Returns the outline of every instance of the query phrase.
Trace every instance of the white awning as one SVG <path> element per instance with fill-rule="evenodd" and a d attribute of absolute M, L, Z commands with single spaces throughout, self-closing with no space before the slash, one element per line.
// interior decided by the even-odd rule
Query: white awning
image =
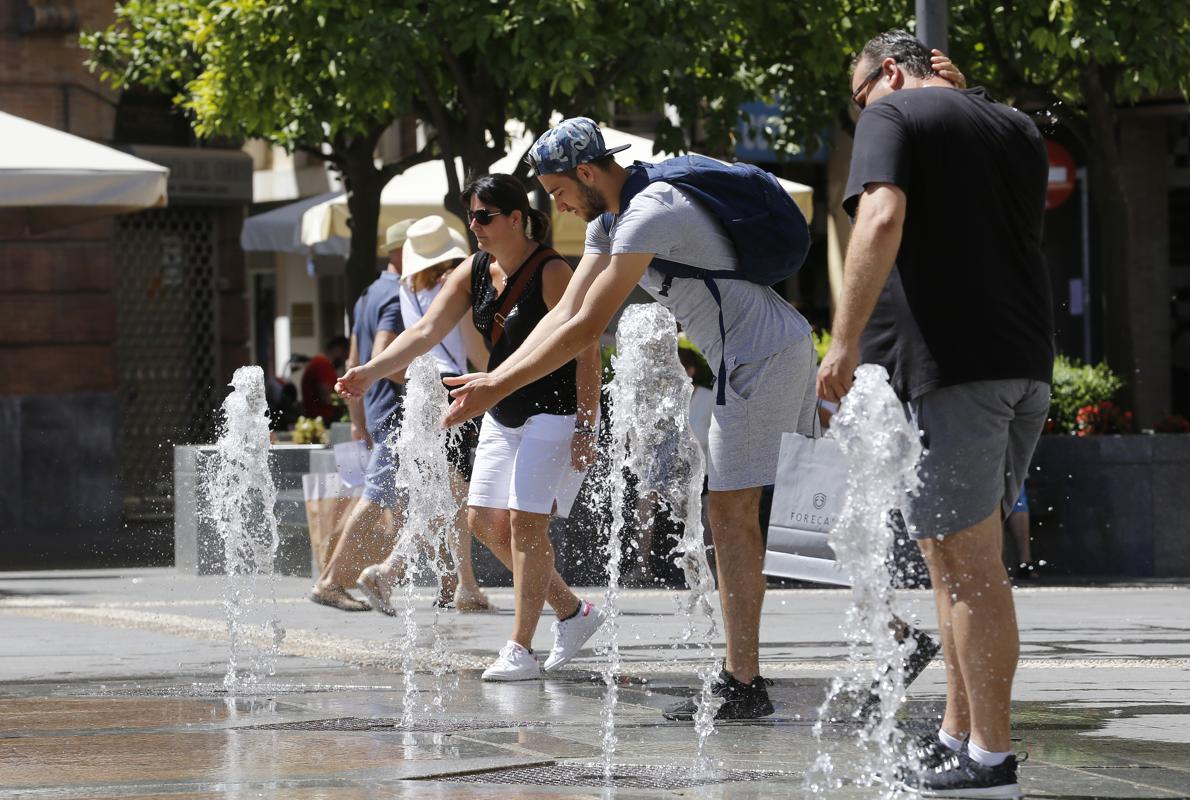
<path fill-rule="evenodd" d="M 342 192 L 329 192 L 303 199 L 247 218 L 241 231 L 240 244 L 245 251 L 268 251 L 309 255 L 324 255 L 347 256 L 350 240 L 344 237 L 334 236 L 308 245 L 302 242 L 301 235 L 302 219 L 306 212 L 312 208 L 345 197 Z"/>
<path fill-rule="evenodd" d="M 405 218 L 418 218 L 433 214 L 441 215 L 462 233 L 466 225 L 456 216 L 444 210 L 444 203 L 448 187 L 443 161 L 435 160 L 414 166 L 390 181 L 383 189 L 377 235 L 381 235 L 388 226 Z M 337 237 L 347 239 L 351 234 L 346 197 L 340 194 L 305 208 L 301 215 L 300 240 L 307 248 Z M 638 160 L 652 162 L 672 157 L 670 153 L 653 153 L 653 140 L 604 127 L 603 134 L 609 148 L 629 143 L 630 148 L 615 156 L 624 165 Z M 586 224 L 574 215 L 555 211 L 552 218 L 554 247 L 564 255 L 580 255 L 583 251 Z M 491 165 L 490 172 L 512 173 L 532 141 L 518 122 L 510 122 L 507 129 L 511 139 L 508 155 Z M 812 214 L 812 187 L 779 178 L 782 185 L 799 206 L 809 221 Z M 456 175 L 462 172 L 461 159 L 456 163 Z"/>
<path fill-rule="evenodd" d="M 83 138 L 18 117 L 0 112 L 0 190 L 0 227 L 7 231 L 40 231 L 123 213 L 166 205 L 168 169 Z"/>

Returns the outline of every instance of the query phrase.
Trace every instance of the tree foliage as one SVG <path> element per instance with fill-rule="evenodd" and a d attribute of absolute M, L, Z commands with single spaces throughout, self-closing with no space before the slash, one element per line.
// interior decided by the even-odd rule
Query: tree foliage
<path fill-rule="evenodd" d="M 111 27 L 83 38 L 94 67 L 116 86 L 141 86 L 167 92 L 191 115 L 197 134 L 241 139 L 253 137 L 327 157 L 344 175 L 356 230 L 349 267 L 355 291 L 369 278 L 380 188 L 407 164 L 374 166 L 371 156 L 382 130 L 403 113 L 412 113 L 432 127 L 448 173 L 447 207 L 461 212 L 456 196 L 468 173 L 481 173 L 506 152 L 505 121 L 520 118 L 531 132 L 541 132 L 555 112 L 606 119 L 615 104 L 647 110 L 672 108 L 655 130 L 659 147 L 681 152 L 693 133 L 727 151 L 742 101 L 754 98 L 765 82 L 755 50 L 759 37 L 788 22 L 784 13 L 756 0 L 652 0 L 466 0 L 452 3 L 412 0 L 124 0 Z"/>

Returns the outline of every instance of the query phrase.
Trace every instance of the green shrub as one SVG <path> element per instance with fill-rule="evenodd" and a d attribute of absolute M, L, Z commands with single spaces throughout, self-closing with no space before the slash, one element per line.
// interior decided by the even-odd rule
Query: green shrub
<path fill-rule="evenodd" d="M 831 335 L 829 331 L 825 330 L 821 330 L 812 334 L 814 344 L 817 355 L 818 362 L 821 363 L 830 347 L 831 341 Z"/>
<path fill-rule="evenodd" d="M 1065 356 L 1057 356 L 1054 366 L 1050 415 L 1045 432 L 1066 435 L 1079 433 L 1079 411 L 1088 407 L 1097 407 L 1102 403 L 1112 401 L 1124 382 L 1105 362 L 1092 366 Z"/>

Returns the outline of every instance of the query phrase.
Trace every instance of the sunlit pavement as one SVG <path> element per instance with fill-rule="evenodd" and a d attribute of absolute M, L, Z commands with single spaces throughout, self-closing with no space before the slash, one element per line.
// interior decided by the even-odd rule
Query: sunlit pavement
<path fill-rule="evenodd" d="M 802 775 L 821 747 L 810 733 L 816 707 L 844 654 L 839 624 L 850 594 L 843 590 L 779 590 L 768 595 L 762 632 L 764 673 L 775 680 L 776 716 L 762 723 L 721 726 L 708 745 L 719 772 L 699 784 L 692 774 L 697 742 L 692 726 L 662 721 L 658 710 L 689 691 L 697 651 L 673 649 L 686 621 L 675 613 L 677 592 L 629 589 L 622 593 L 621 648 L 626 664 L 619 698 L 615 790 L 601 788 L 599 730 L 603 690 L 597 654 L 587 650 L 559 678 L 520 684 L 483 684 L 477 676 L 507 637 L 512 621 L 510 591 L 490 590 L 497 613 L 437 616 L 458 677 L 443 714 L 400 728 L 404 691 L 398 621 L 375 613 L 349 614 L 309 603 L 302 579 L 279 580 L 277 614 L 288 633 L 272 674 L 259 687 L 232 697 L 220 689 L 228 652 L 218 578 L 179 577 L 170 570 L 0 573 L 0 797 L 150 798 L 262 797 L 299 798 L 804 797 Z M 1168 798 L 1190 796 L 1190 588 L 1182 584 L 1102 588 L 1026 588 L 1016 594 L 1024 647 L 1016 683 L 1015 748 L 1030 755 L 1020 774 L 1028 795 L 1040 797 Z M 924 731 L 940 711 L 944 674 L 936 664 L 914 685 L 905 715 L 907 727 Z M 432 657 L 430 593 L 421 592 L 416 607 L 422 631 L 414 659 L 424 668 Z M 821 744 L 845 764 L 854 730 L 833 725 Z M 915 615 L 931 630 L 934 616 L 928 595 L 909 593 Z M 430 700 L 431 676 L 423 669 L 416 675 L 421 703 Z M 534 646 L 547 651 L 552 638 L 545 618 Z M 853 787 L 834 796 L 866 797 L 873 791 Z"/>

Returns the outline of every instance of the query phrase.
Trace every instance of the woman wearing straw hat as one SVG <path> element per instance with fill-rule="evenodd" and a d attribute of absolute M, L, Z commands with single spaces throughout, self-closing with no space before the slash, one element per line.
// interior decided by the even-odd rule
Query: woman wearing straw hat
<path fill-rule="evenodd" d="M 484 417 L 469 494 L 469 528 L 513 573 L 516 611 L 513 635 L 483 678 L 500 681 L 537 679 L 569 662 L 605 620 L 602 611 L 573 594 L 556 571 L 548 531 L 551 513 L 567 516 L 593 456 L 599 389 L 599 353 L 592 345 L 575 360 L 506 398 Z M 521 182 L 509 175 L 489 175 L 472 182 L 463 192 L 470 226 L 481 250 L 450 274 L 424 316 L 369 362 L 346 372 L 336 387 L 342 394 L 359 396 L 376 380 L 398 372 L 442 341 L 470 309 L 475 326 L 492 345 L 488 368 L 494 368 L 518 348 L 542 317 L 560 300 L 573 271 L 563 258 L 541 244 L 549 228 L 548 216 L 531 208 Z M 542 665 L 531 647 L 543 603 L 549 603 L 557 617 L 554 646 Z"/>
<path fill-rule="evenodd" d="M 406 327 L 412 327 L 424 316 L 441 290 L 447 277 L 457 264 L 470 254 L 466 239 L 440 216 L 433 215 L 416 221 L 407 230 L 402 255 L 402 272 L 399 292 L 402 318 Z M 478 424 L 461 425 L 461 437 L 450 439 L 447 450 L 448 460 L 454 469 L 451 488 L 461 507 L 454 528 L 454 549 L 459 555 L 457 575 L 443 581 L 437 606 L 446 607 L 453 603 L 459 611 L 490 611 L 490 604 L 477 583 L 472 568 L 470 538 L 466 528 L 465 509 L 462 505 L 470 478 L 470 454 L 478 437 Z M 404 571 L 395 549 L 384 562 L 366 567 L 360 575 L 356 585 L 368 598 L 374 608 L 390 615 L 397 614 L 390 601 L 391 587 Z M 467 352 L 460 323 L 453 328 L 431 350 L 441 377 L 456 376 L 466 372 Z"/>

